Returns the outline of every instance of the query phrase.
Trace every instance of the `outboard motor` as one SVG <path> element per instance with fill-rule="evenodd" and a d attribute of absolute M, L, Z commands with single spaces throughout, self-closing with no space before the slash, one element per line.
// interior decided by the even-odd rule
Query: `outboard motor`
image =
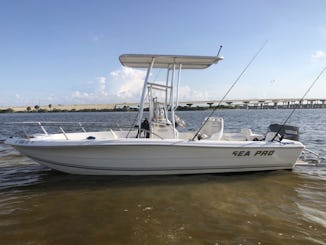
<path fill-rule="evenodd" d="M 278 124 L 272 124 L 268 126 L 270 127 L 269 128 L 270 132 L 278 132 L 281 127 L 282 127 L 279 133 L 285 139 L 293 140 L 298 141 L 299 139 L 299 128 L 295 126 L 288 125 L 284 125 L 283 128 L 282 125 Z"/>

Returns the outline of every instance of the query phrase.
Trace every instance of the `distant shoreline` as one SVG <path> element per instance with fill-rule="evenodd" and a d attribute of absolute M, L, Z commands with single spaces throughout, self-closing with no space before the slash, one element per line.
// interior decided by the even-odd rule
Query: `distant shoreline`
<path fill-rule="evenodd" d="M 211 101 L 187 101 L 179 102 L 178 111 L 208 110 L 211 109 L 216 108 L 217 104 L 220 104 L 217 109 L 291 109 L 295 108 L 302 109 L 309 109 L 326 108 L 326 99 L 316 98 L 307 98 L 303 100 L 298 98 L 270 99 L 242 99 L 224 100 L 222 104 L 219 100 Z M 8 107 L 0 106 L 0 113 L 39 112 L 99 112 L 132 111 L 138 111 L 139 103 L 135 102 L 119 102 L 121 103 L 103 104 L 77 104 L 65 105 L 59 104 L 55 105 L 51 104 L 45 105 L 23 106 L 10 106 Z"/>
<path fill-rule="evenodd" d="M 26 112 L 30 111 L 30 112 L 34 111 L 36 112 L 41 110 L 42 111 L 75 111 L 91 109 L 101 110 L 106 109 L 114 109 L 115 105 L 113 104 L 85 104 L 65 105 L 60 105 L 62 104 L 54 105 L 50 104 L 48 105 L 44 105 L 38 106 L 40 105 L 30 106 L 12 106 L 6 107 L 0 106 L 0 110 L 12 109 L 14 113 L 15 112 Z"/>
<path fill-rule="evenodd" d="M 0 107 L 0 113 L 42 113 L 49 112 L 53 113 L 60 112 L 127 112 L 138 111 L 138 107 L 136 103 L 123 103 L 119 104 L 90 104 L 68 105 L 58 105 L 38 106 L 31 107 L 29 106 L 25 107 L 21 106 L 17 107 Z M 258 106 L 230 105 L 220 105 L 217 109 L 291 109 L 295 108 L 302 109 L 316 109 L 325 108 L 325 105 L 320 105 L 313 105 L 315 106 L 307 105 L 302 105 L 300 108 L 299 105 L 287 106 L 279 106 L 276 108 L 272 105 Z M 176 111 L 191 111 L 210 110 L 216 107 L 213 105 L 188 105 L 178 107 Z"/>
<path fill-rule="evenodd" d="M 108 104 L 93 104 L 71 105 L 65 105 L 45 106 L 24 107 L 20 106 L 21 107 L 0 107 L 0 113 L 40 113 L 49 112 L 53 113 L 58 112 L 119 112 L 138 111 L 138 106 L 135 106 L 135 104 L 129 104 L 120 104 L 116 105 Z M 205 110 L 215 108 L 212 106 L 179 106 L 177 110 L 185 111 L 188 110 L 190 111 L 195 110 Z M 225 106 L 221 105 L 219 109 L 232 109 L 235 107 L 229 106 Z M 146 107 L 145 110 L 146 112 Z"/>

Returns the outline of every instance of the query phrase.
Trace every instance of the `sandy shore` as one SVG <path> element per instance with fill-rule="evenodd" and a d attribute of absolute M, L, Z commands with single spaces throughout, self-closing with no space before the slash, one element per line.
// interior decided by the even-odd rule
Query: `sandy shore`
<path fill-rule="evenodd" d="M 40 109 L 49 110 L 56 110 L 54 109 L 61 110 L 71 110 L 76 109 L 74 110 L 93 109 L 99 110 L 106 109 L 113 109 L 114 107 L 121 108 L 124 106 L 136 107 L 137 105 L 137 103 L 122 103 L 118 104 L 89 104 L 61 105 L 52 105 L 51 109 L 50 107 L 49 109 L 48 105 L 44 106 L 40 106 Z M 10 108 L 14 110 L 15 111 L 27 111 L 27 106 L 6 107 L 1 106 L 0 105 L 0 110 L 4 110 Z M 31 106 L 31 110 L 35 110 L 34 107 Z"/>

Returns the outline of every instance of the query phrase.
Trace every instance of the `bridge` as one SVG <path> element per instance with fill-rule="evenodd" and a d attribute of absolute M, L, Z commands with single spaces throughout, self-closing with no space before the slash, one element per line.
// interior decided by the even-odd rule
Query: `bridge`
<path fill-rule="evenodd" d="M 293 107 L 300 108 L 326 108 L 326 99 L 316 98 L 309 98 L 305 99 L 297 98 L 260 98 L 258 99 L 228 99 L 223 101 L 221 105 L 225 105 L 237 107 L 251 108 L 252 107 L 257 109 L 270 108 L 295 108 Z M 178 103 L 181 105 L 188 105 L 192 104 L 197 105 L 203 105 L 205 104 L 211 106 L 218 105 L 219 100 L 210 100 L 206 101 L 188 101 Z"/>
<path fill-rule="evenodd" d="M 313 108 L 326 108 L 326 98 L 307 98 L 302 100 L 302 98 L 255 98 L 251 99 L 229 99 L 225 100 L 220 104 L 223 106 L 246 109 L 277 109 L 282 108 L 286 109 L 295 108 L 306 108 L 304 109 Z M 206 106 L 213 107 L 219 104 L 220 100 L 202 100 L 200 101 L 196 100 L 191 101 L 180 101 L 178 106 L 186 106 L 190 107 L 201 106 Z M 116 107 L 126 106 L 131 107 L 137 107 L 139 103 L 117 103 Z"/>

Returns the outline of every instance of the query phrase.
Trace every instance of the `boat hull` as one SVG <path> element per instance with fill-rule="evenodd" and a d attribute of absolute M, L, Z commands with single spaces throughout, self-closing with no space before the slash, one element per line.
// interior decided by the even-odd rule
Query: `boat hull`
<path fill-rule="evenodd" d="M 88 142 L 84 144 L 69 142 L 69 144 L 51 143 L 33 143 L 20 141 L 8 142 L 23 154 L 39 163 L 60 171 L 73 174 L 94 175 L 153 175 L 186 174 L 217 173 L 274 170 L 281 169 L 292 169 L 296 161 L 304 147 L 300 142 L 288 141 L 288 143 L 272 142 L 235 142 L 231 143 L 225 142 L 193 142 L 173 141 L 161 143 L 158 141 L 145 140 L 141 142 L 118 141 Z"/>

